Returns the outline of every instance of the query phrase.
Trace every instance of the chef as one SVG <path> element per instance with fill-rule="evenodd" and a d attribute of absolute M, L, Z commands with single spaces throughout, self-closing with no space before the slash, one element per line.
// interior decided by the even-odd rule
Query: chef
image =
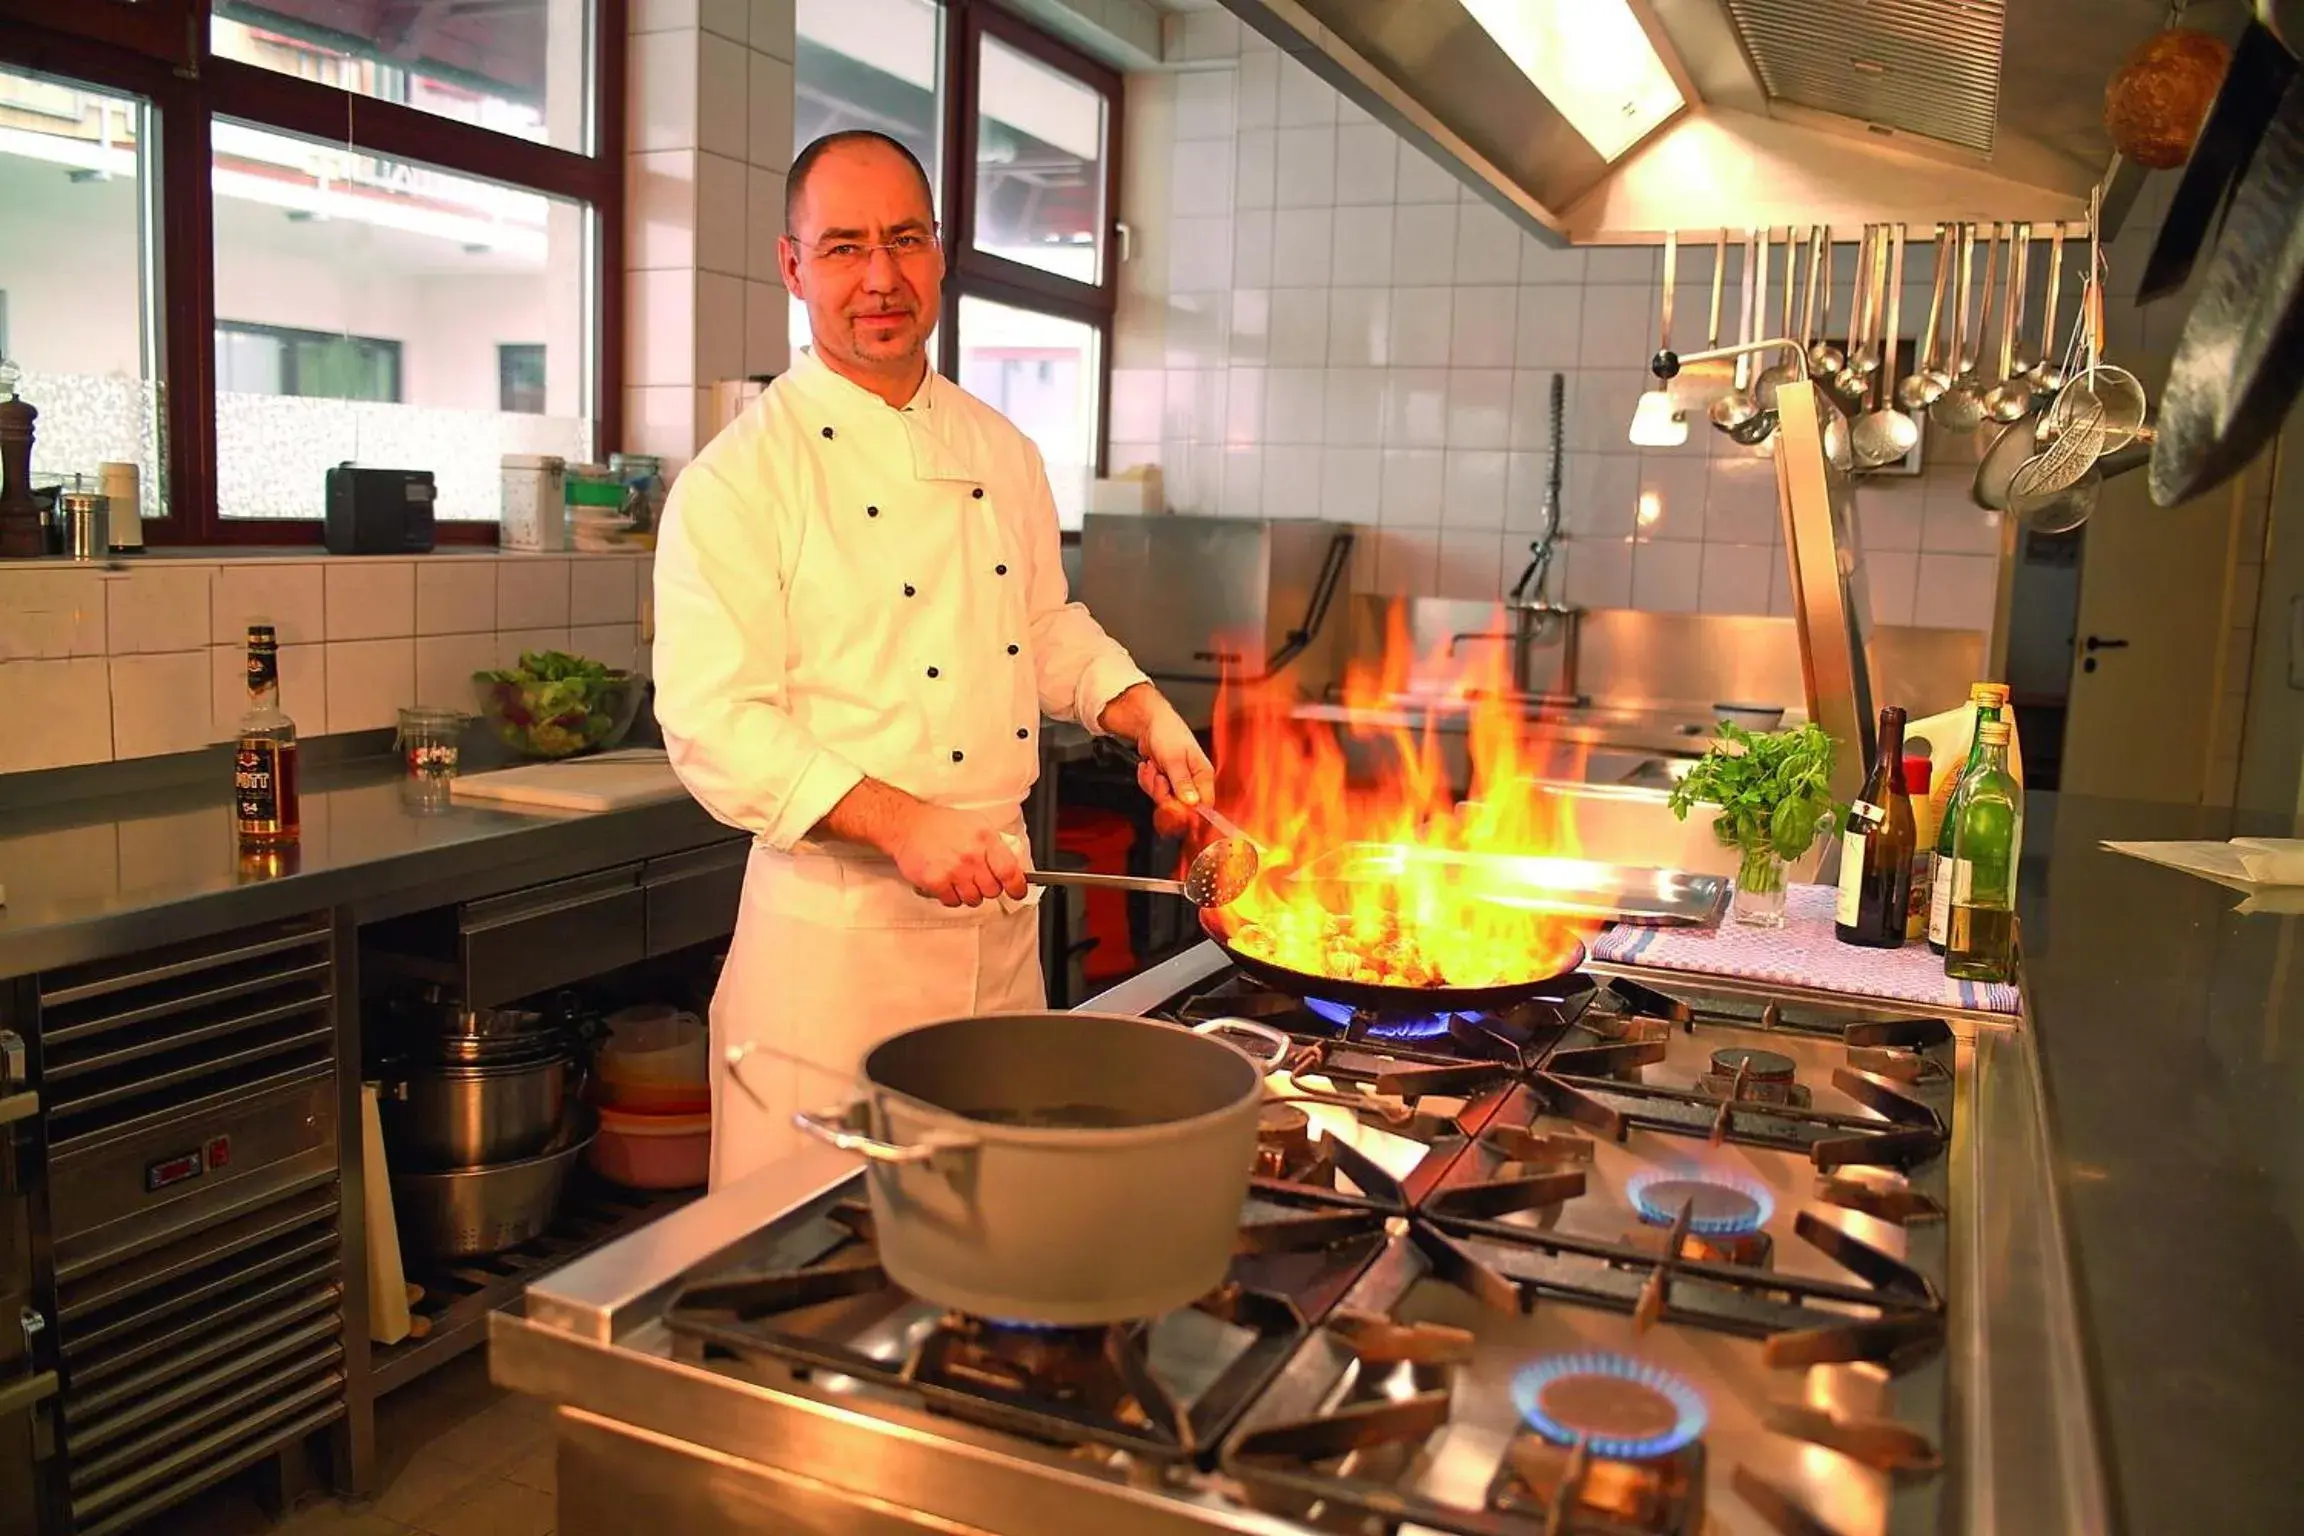
<path fill-rule="evenodd" d="M 717 818 L 755 834 L 735 935 L 711 1007 L 714 1188 L 797 1146 L 791 1115 L 848 1098 L 864 1052 L 902 1029 L 950 1016 L 1045 1007 L 1035 915 L 1021 805 L 1037 775 L 1042 717 L 1079 723 L 1137 746 L 1140 783 L 1171 819 L 1210 791 L 1212 768 L 1189 727 L 1082 606 L 1068 601 L 1055 506 L 1040 452 L 1015 425 L 928 366 L 945 269 L 926 175 L 907 148 L 879 133 L 854 130 L 815 140 L 792 163 L 778 256 L 785 286 L 806 304 L 813 344 L 677 478 L 655 553 L 655 707 L 673 766 L 689 792 Z"/>

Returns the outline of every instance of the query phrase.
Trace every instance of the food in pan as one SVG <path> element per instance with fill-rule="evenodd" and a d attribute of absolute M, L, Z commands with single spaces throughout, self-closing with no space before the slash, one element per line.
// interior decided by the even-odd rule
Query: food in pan
<path fill-rule="evenodd" d="M 1338 980 L 1414 988 L 1485 985 L 1517 979 L 1505 976 L 1451 977 L 1397 921 L 1356 922 L 1350 917 L 1328 914 L 1307 919 L 1317 926 L 1309 950 L 1321 962 L 1311 973 Z M 1304 944 L 1283 942 L 1270 928 L 1250 921 L 1228 936 L 1233 949 L 1252 957 L 1303 971 Z"/>

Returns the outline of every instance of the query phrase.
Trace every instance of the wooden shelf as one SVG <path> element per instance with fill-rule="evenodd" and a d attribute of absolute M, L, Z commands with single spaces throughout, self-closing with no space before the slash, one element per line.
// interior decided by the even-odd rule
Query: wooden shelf
<path fill-rule="evenodd" d="M 562 1211 L 544 1235 L 509 1251 L 476 1259 L 410 1263 L 407 1276 L 424 1292 L 411 1311 L 425 1326 L 424 1334 L 372 1350 L 369 1391 L 378 1398 L 420 1377 L 485 1340 L 489 1313 L 518 1306 L 528 1283 L 698 1197 L 701 1191 L 647 1192 L 616 1187 L 580 1168 L 572 1179 Z"/>

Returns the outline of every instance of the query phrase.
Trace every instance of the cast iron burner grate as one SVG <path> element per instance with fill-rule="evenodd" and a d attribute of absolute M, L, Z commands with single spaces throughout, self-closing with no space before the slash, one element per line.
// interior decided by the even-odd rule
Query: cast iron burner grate
<path fill-rule="evenodd" d="M 1430 1064 L 1476 1061 L 1494 1062 L 1512 1069 L 1526 1069 L 1560 1039 L 1598 991 L 1598 982 L 1581 972 L 1558 979 L 1545 993 L 1509 1009 L 1492 1012 L 1381 1012 L 1320 998 L 1297 997 L 1235 971 L 1173 1004 L 1168 1011 L 1181 1022 L 1196 1023 L 1220 1017 L 1241 1017 L 1276 1027 L 1303 1041 L 1328 1041 L 1386 1051 L 1404 1060 Z"/>
<path fill-rule="evenodd" d="M 1221 1435 L 1304 1338 L 1309 1321 L 1331 1309 L 1385 1241 L 1381 1210 L 1261 1187 L 1250 1198 L 1227 1283 L 1189 1308 L 1162 1318 L 1081 1329 L 981 1318 L 933 1309 L 897 1287 L 879 1264 L 870 1210 L 846 1201 L 826 1212 L 837 1234 L 814 1261 L 796 1269 L 733 1275 L 692 1283 L 675 1299 L 664 1317 L 681 1353 L 709 1364 L 733 1361 L 836 1391 L 841 1377 L 917 1401 L 933 1412 L 1058 1446 L 1101 1446 L 1168 1462 L 1211 1457 Z"/>

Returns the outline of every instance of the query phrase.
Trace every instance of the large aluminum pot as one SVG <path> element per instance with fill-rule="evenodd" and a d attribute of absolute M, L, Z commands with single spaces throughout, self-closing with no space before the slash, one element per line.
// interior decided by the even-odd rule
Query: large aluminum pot
<path fill-rule="evenodd" d="M 1251 1035 L 1270 1049 L 1261 1062 L 1208 1033 L 1131 1016 L 1053 1012 L 965 1018 L 916 1028 L 880 1044 L 863 1061 L 863 1097 L 842 1108 L 794 1117 L 802 1130 L 865 1158 L 880 1260 L 891 1279 L 923 1300 L 979 1316 L 1062 1325 L 1089 1325 L 1156 1316 L 1194 1301 L 1223 1282 L 1232 1253 L 1254 1161 L 1263 1073 L 1284 1058 L 1289 1041 L 1276 1031 L 1223 1020 L 1225 1036 Z"/>
<path fill-rule="evenodd" d="M 570 1061 L 564 1053 L 538 1059 L 486 1065 L 449 1064 L 417 1066 L 402 1080 L 387 1084 L 380 1098 L 384 1129 L 395 1161 L 408 1168 L 455 1169 L 495 1164 L 527 1157 L 542 1150 L 559 1130 L 569 1089 Z"/>
<path fill-rule="evenodd" d="M 556 1135 L 535 1155 L 489 1166 L 430 1171 L 393 1171 L 393 1203 L 403 1245 L 410 1254 L 431 1258 L 477 1257 L 513 1248 L 545 1233 L 555 1216 L 571 1167 L 592 1143 L 597 1129 L 596 1115 L 581 1103 L 571 1103 Z"/>

